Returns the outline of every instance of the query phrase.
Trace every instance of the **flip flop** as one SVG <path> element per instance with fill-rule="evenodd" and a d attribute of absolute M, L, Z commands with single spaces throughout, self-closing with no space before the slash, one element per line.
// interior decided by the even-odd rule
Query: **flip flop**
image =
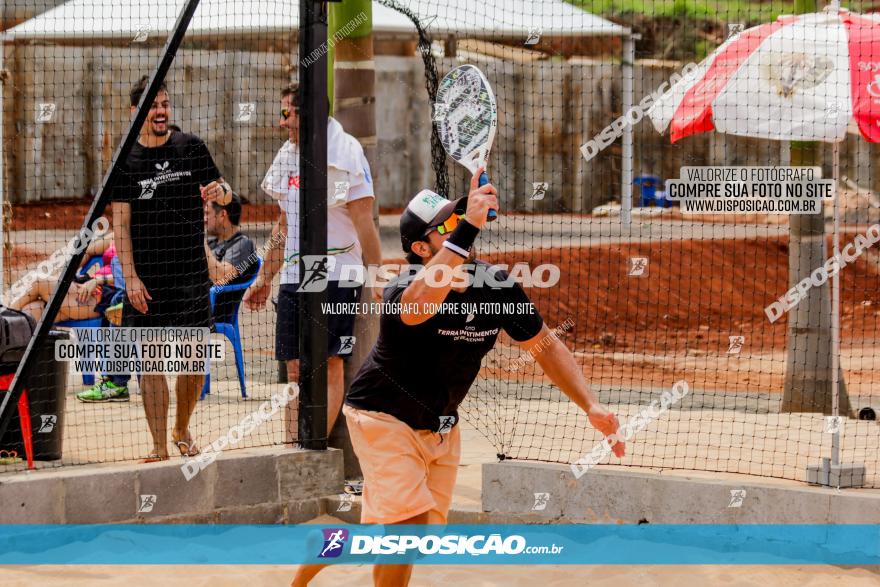
<path fill-rule="evenodd" d="M 175 445 L 177 446 L 181 456 L 188 457 L 193 457 L 201 454 L 198 448 L 185 441 L 174 441 Z"/>
<path fill-rule="evenodd" d="M 158 462 L 169 460 L 168 456 L 163 457 L 156 453 L 151 453 L 144 459 L 140 462 L 144 464 Z"/>

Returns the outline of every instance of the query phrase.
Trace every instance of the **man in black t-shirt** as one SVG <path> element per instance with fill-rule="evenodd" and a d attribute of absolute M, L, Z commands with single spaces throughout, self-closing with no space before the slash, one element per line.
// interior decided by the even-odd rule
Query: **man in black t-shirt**
<path fill-rule="evenodd" d="M 123 327 L 209 327 L 211 319 L 209 296 L 210 282 L 204 240 L 203 201 L 216 201 L 223 206 L 231 200 L 231 189 L 222 178 L 206 145 L 197 136 L 169 130 L 171 111 L 169 95 L 164 82 L 151 106 L 136 143 L 125 162 L 112 190 L 113 222 L 117 252 L 124 273 L 127 298 L 123 307 Z M 154 445 L 146 462 L 168 459 L 167 434 L 168 386 L 164 375 L 144 374 L 140 382 L 145 410 Z M 177 410 L 172 439 L 183 456 L 199 454 L 188 428 L 204 379 L 204 375 L 178 375 L 176 384 Z M 132 89 L 130 94 L 132 115 L 148 83 L 148 77 L 144 76 Z"/>
<path fill-rule="evenodd" d="M 460 458 L 459 407 L 477 376 L 484 356 L 492 349 L 501 330 L 532 354 L 550 379 L 587 414 L 592 425 L 609 438 L 618 430 L 617 418 L 598 402 L 568 348 L 552 334 L 521 287 L 503 271 L 473 258 L 472 246 L 491 209 L 498 209 L 497 193 L 491 183 L 478 188 L 479 168 L 472 178 L 470 194 L 453 202 L 425 189 L 410 202 L 400 218 L 401 241 L 410 263 L 419 265 L 420 273 L 409 272 L 388 284 L 383 299 L 397 310 L 383 312 L 378 340 L 352 382 L 343 407 L 354 448 L 364 474 L 361 524 L 446 524 Z M 411 565 L 381 565 L 373 570 L 376 585 L 408 585 Z M 322 566 L 308 565 L 299 568 L 292 586 L 307 585 Z M 473 264 L 474 280 L 470 286 L 463 282 L 461 271 L 466 263 Z M 612 450 L 619 457 L 624 455 L 624 444 L 617 441 Z"/>

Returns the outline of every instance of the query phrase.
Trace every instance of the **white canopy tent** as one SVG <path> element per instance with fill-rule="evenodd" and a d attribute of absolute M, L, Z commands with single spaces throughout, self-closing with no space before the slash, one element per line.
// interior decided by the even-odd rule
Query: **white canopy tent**
<path fill-rule="evenodd" d="M 560 0 L 536 2 L 524 0 L 504 0 L 503 10 L 491 3 L 472 0 L 431 0 L 401 0 L 401 4 L 413 11 L 432 36 L 455 34 L 460 37 L 474 38 L 527 36 L 533 29 L 549 36 L 626 36 L 629 30 Z M 7 40 L 131 39 L 140 31 L 147 30 L 152 35 L 168 35 L 185 0 L 163 0 L 125 5 L 119 0 L 72 0 L 8 30 Z M 208 36 L 227 35 L 233 37 L 250 34 L 268 35 L 274 32 L 287 34 L 299 28 L 298 2 L 294 0 L 201 0 L 186 36 L 191 39 Z M 414 28 L 407 16 L 373 1 L 373 31 L 379 33 L 414 33 Z"/>
<path fill-rule="evenodd" d="M 629 29 L 584 11 L 561 0 L 503 0 L 503 8 L 480 0 L 398 0 L 414 13 L 432 38 L 443 39 L 451 37 L 484 39 L 525 38 L 533 32 L 550 37 L 623 37 L 623 112 L 627 112 L 633 105 L 633 87 L 634 39 Z M 171 31 L 185 0 L 158 0 L 143 3 L 132 0 L 72 0 L 0 33 L 1 44 L 46 41 L 56 43 L 73 42 L 130 41 L 139 33 L 145 33 L 151 38 L 165 38 Z M 186 35 L 187 40 L 216 39 L 225 35 L 233 39 L 244 39 L 249 35 L 266 37 L 275 34 L 287 38 L 299 28 L 298 2 L 294 0 L 201 0 Z M 372 3 L 373 31 L 379 35 L 415 35 L 415 29 L 408 17 L 375 1 Z M 621 188 L 621 220 L 626 226 L 630 222 L 633 150 L 633 128 L 629 125 L 623 129 Z M 0 164 L 0 208 L 3 202 L 3 166 Z M 0 253 L 0 291 L 3 290 L 3 261 Z M 3 67 L 4 51 L 0 50 L 0 71 Z M 0 83 L 0 104 L 3 104 L 3 89 Z M 3 130 L 0 116 L 0 138 Z M 3 228 L 0 224 L 0 243 Z M 0 161 L 3 154 L 0 143 Z"/>

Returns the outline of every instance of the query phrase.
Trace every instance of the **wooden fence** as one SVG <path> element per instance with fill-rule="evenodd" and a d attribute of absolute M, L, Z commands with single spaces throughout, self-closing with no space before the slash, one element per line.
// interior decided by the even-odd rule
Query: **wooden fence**
<path fill-rule="evenodd" d="M 132 83 L 155 65 L 161 49 L 154 47 L 20 45 L 7 45 L 5 59 L 10 76 L 5 85 L 3 142 L 7 198 L 17 203 L 94 195 L 129 119 L 128 91 Z M 473 55 L 437 59 L 441 75 L 465 59 L 480 65 L 492 83 L 499 101 L 499 129 L 488 169 L 508 209 L 542 212 L 590 212 L 595 206 L 620 197 L 621 146 L 619 140 L 590 161 L 585 161 L 578 148 L 621 115 L 621 66 L 609 61 L 581 59 L 516 62 Z M 277 127 L 278 91 L 296 75 L 296 55 L 274 52 L 181 49 L 168 79 L 174 110 L 171 121 L 205 139 L 225 176 L 238 191 L 254 202 L 269 202 L 258 186 L 286 134 Z M 415 192 L 433 185 L 429 137 L 431 109 L 426 93 L 420 57 L 377 56 L 376 112 L 379 143 L 376 160 L 371 162 L 381 207 L 402 207 Z M 674 178 L 682 165 L 764 165 L 778 162 L 779 143 L 736 138 L 710 133 L 672 144 L 645 119 L 635 127 L 634 175 L 649 173 Z M 877 190 L 876 150 L 853 134 L 842 147 L 842 172 L 863 186 Z M 635 64 L 635 104 L 669 78 L 677 64 L 642 62 Z M 548 183 L 546 198 L 537 202 L 530 199 L 534 182 Z M 465 190 L 465 175 L 462 171 L 451 166 L 453 190 Z M 40 104 L 56 104 L 50 121 L 38 121 Z"/>

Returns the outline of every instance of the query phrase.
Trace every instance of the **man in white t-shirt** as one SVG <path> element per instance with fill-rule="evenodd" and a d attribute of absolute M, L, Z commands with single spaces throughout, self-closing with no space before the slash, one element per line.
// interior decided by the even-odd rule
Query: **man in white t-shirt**
<path fill-rule="evenodd" d="M 328 236 L 327 297 L 329 303 L 359 302 L 361 293 L 360 280 L 368 274 L 363 266 L 377 266 L 382 263 L 379 236 L 373 220 L 374 191 L 369 166 L 359 141 L 344 131 L 340 123 L 331 117 L 328 121 Z M 245 304 L 252 309 L 264 308 L 275 275 L 280 269 L 282 275 L 278 301 L 276 331 L 276 358 L 287 362 L 288 381 L 299 381 L 299 364 L 298 291 L 300 287 L 299 264 L 299 150 L 298 85 L 292 84 L 282 91 L 280 126 L 288 131 L 288 139 L 278 152 L 261 185 L 262 189 L 279 203 L 281 214 L 274 228 L 264 264 L 256 280 L 244 297 Z M 343 362 L 353 349 L 354 314 L 329 313 L 327 317 L 328 337 L 328 431 L 332 429 L 342 404 L 344 391 Z M 381 301 L 381 292 L 375 287 L 371 298 Z M 302 287 L 307 290 L 311 278 L 308 274 Z M 282 255 L 281 240 L 285 243 Z"/>

